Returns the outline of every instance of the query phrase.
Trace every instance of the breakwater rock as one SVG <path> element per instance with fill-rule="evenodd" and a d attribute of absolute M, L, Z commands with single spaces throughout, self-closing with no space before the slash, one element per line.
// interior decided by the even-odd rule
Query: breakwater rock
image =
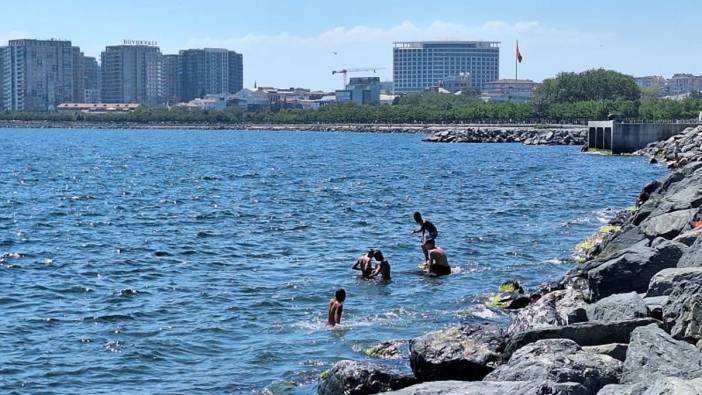
<path fill-rule="evenodd" d="M 644 148 L 635 152 L 634 155 L 648 156 L 652 162 L 660 162 L 665 163 L 672 168 L 678 168 L 690 163 L 697 161 L 702 161 L 702 126 L 686 128 L 682 133 L 673 136 L 666 140 L 650 143 Z"/>
<path fill-rule="evenodd" d="M 424 140 L 426 142 L 449 143 L 523 143 L 529 145 L 585 145 L 587 137 L 587 132 L 586 128 L 579 127 L 557 128 L 553 127 L 547 128 L 525 127 L 476 126 L 458 129 L 452 128 L 433 132 L 431 136 Z"/>
<path fill-rule="evenodd" d="M 582 261 L 556 282 L 538 287 L 529 297 L 530 303 L 521 309 L 504 310 L 512 315 L 512 324 L 504 331 L 491 326 L 459 326 L 429 333 L 410 341 L 410 365 L 418 384 L 408 386 L 394 393 L 413 394 L 512 393 L 517 394 L 645 394 L 702 393 L 702 225 L 702 161 L 691 163 L 644 187 L 635 205 L 617 215 L 609 226 L 607 235 L 589 250 Z M 319 388 L 329 388 L 326 382 Z"/>

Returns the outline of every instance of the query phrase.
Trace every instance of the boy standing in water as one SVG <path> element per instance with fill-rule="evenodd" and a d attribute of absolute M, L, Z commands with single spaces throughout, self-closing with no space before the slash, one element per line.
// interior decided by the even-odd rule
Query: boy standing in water
<path fill-rule="evenodd" d="M 414 212 L 414 219 L 420 226 L 420 228 L 411 232 L 414 233 L 422 232 L 422 240 L 421 244 L 425 259 L 428 264 L 429 258 L 428 251 L 425 247 L 425 243 L 428 241 L 434 241 L 438 235 L 438 231 L 436 227 L 433 223 L 428 220 L 422 218 L 421 212 Z"/>
<path fill-rule="evenodd" d="M 358 258 L 354 265 L 353 265 L 352 269 L 361 271 L 361 275 L 365 278 L 368 279 L 372 277 L 373 268 L 372 265 L 372 259 L 375 253 L 374 249 L 370 249 L 366 254 Z"/>
<path fill-rule="evenodd" d="M 444 250 L 436 245 L 434 240 L 429 240 L 424 244 L 424 248 L 428 251 L 429 258 L 428 267 L 429 274 L 430 273 L 437 276 L 447 275 L 451 274 L 451 269 L 448 262 L 447 256 Z"/>
<path fill-rule="evenodd" d="M 378 263 L 374 271 L 370 277 L 375 277 L 380 275 L 383 281 L 391 281 L 391 270 L 390 265 L 387 259 L 386 260 L 380 250 L 376 250 L 374 254 L 374 258 Z"/>
<path fill-rule="evenodd" d="M 346 297 L 346 291 L 342 288 L 336 291 L 335 297 L 330 300 L 328 308 L 328 324 L 332 327 L 341 323 L 341 317 L 343 310 L 343 303 Z"/>

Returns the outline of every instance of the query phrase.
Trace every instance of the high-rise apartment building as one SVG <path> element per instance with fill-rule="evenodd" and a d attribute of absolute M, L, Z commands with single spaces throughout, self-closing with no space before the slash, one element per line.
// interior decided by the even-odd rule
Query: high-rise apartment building
<path fill-rule="evenodd" d="M 395 42 L 393 50 L 393 80 L 396 93 L 405 93 L 420 92 L 432 86 L 438 86 L 444 79 L 467 73 L 471 76 L 473 87 L 480 89 L 487 83 L 499 79 L 499 42 L 483 41 L 426 41 L 422 42 Z"/>
<path fill-rule="evenodd" d="M 243 74 L 242 55 L 225 49 L 206 48 L 204 49 L 190 49 L 180 51 L 180 73 L 181 79 L 180 100 L 188 101 L 210 94 L 235 93 L 243 88 Z"/>
<path fill-rule="evenodd" d="M 164 95 L 166 102 L 171 103 L 176 103 L 180 102 L 181 77 L 182 77 L 180 61 L 181 61 L 181 56 L 176 54 L 170 54 L 166 55 L 163 55 L 163 73 Z"/>
<path fill-rule="evenodd" d="M 160 104 L 164 102 L 162 74 L 162 55 L 156 43 L 128 40 L 122 45 L 107 46 L 101 57 L 101 72 L 102 76 L 101 95 L 103 103 L 127 103 Z"/>
<path fill-rule="evenodd" d="M 88 103 L 99 103 L 101 99 L 100 96 L 100 67 L 95 57 L 82 56 L 83 78 L 84 98 L 83 102 Z"/>
<path fill-rule="evenodd" d="M 72 46 L 70 41 L 22 39 L 9 41 L 9 45 L 0 51 L 0 107 L 5 111 L 45 111 L 55 109 L 59 103 L 75 101 L 76 87 L 81 68 L 76 62 L 80 55 L 80 49 Z"/>

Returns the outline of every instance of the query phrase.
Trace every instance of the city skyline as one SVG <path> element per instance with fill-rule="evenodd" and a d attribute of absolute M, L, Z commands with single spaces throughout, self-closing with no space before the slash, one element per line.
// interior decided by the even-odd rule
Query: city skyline
<path fill-rule="evenodd" d="M 31 9 L 17 4 L 3 4 L 5 19 L 0 32 L 0 42 L 18 38 L 59 38 L 69 40 L 87 55 L 98 58 L 106 46 L 121 44 L 123 39 L 157 40 L 163 54 L 175 54 L 182 49 L 211 47 L 230 49 L 244 54 L 245 86 L 251 88 L 254 84 L 270 86 L 298 86 L 329 90 L 341 88 L 341 77 L 331 75 L 331 70 L 347 67 L 385 67 L 375 75 L 384 80 L 392 80 L 392 42 L 397 41 L 432 40 L 486 40 L 501 41 L 500 78 L 510 78 L 514 72 L 512 59 L 515 39 L 519 39 L 524 61 L 520 66 L 520 77 L 539 81 L 562 71 L 580 71 L 597 67 L 612 69 L 636 76 L 661 75 L 668 77 L 677 72 L 700 74 L 702 55 L 694 49 L 695 20 L 698 10 L 695 1 L 678 1 L 674 6 L 651 1 L 625 1 L 612 4 L 602 1 L 590 2 L 586 5 L 568 5 L 547 1 L 538 1 L 521 4 L 515 1 L 458 3 L 450 2 L 433 3 L 431 7 L 417 1 L 356 2 L 353 7 L 335 7 L 332 3 L 313 0 L 281 3 L 262 1 L 252 4 L 240 2 L 206 1 L 193 5 L 183 1 L 140 3 L 130 0 L 116 4 L 95 4 L 81 0 L 66 8 L 63 2 L 37 1 Z M 105 30 L 104 14 L 119 22 Z"/>

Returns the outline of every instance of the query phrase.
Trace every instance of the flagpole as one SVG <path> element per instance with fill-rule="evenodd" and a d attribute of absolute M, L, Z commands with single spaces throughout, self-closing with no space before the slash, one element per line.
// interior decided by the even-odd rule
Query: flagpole
<path fill-rule="evenodd" d="M 518 41 L 516 41 L 515 58 L 515 80 L 518 80 L 518 57 L 517 53 L 518 49 Z"/>

